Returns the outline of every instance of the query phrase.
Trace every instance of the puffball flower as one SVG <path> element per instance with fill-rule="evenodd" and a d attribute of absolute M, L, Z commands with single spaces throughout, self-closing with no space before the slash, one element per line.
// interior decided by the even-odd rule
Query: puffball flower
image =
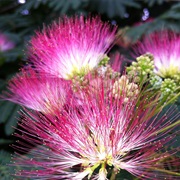
<path fill-rule="evenodd" d="M 176 150 L 171 150 L 168 152 L 164 148 L 166 144 L 171 142 L 176 137 L 173 134 L 169 135 L 170 130 L 174 129 L 170 125 L 179 117 L 179 113 L 172 117 L 174 110 L 170 110 L 165 114 L 158 115 L 156 112 L 157 108 L 155 103 L 151 103 L 151 99 L 147 98 L 142 98 L 138 105 L 136 101 L 130 99 L 126 104 L 119 98 L 114 98 L 104 89 L 103 84 L 98 90 L 96 96 L 92 93 L 88 94 L 83 92 L 79 93 L 81 96 L 82 106 L 77 107 L 77 103 L 69 101 L 69 108 L 61 110 L 53 115 L 44 115 L 26 111 L 22 113 L 23 119 L 21 125 L 23 130 L 19 129 L 20 133 L 15 135 L 19 137 L 24 141 L 19 141 L 20 145 L 18 149 L 23 152 L 30 152 L 28 156 L 17 154 L 17 158 L 15 158 L 15 164 L 24 167 L 22 171 L 17 171 L 16 176 L 25 177 L 30 177 L 34 179 L 65 179 L 80 180 L 85 178 L 90 179 L 95 179 L 104 180 L 108 178 L 108 170 L 112 169 L 117 172 L 123 169 L 128 171 L 134 175 L 143 179 L 151 179 L 156 180 L 167 178 L 175 179 L 177 172 L 172 172 L 164 168 L 163 159 L 171 156 Z M 29 151 L 34 145 L 38 145 L 33 150 Z"/>
<path fill-rule="evenodd" d="M 65 81 L 62 79 L 43 74 L 41 74 L 41 75 L 37 73 L 32 69 L 27 69 L 29 70 L 23 70 L 13 78 L 10 81 L 8 85 L 8 91 L 4 93 L 4 99 L 6 99 L 13 102 L 29 108 L 38 111 L 45 113 L 51 113 L 56 109 L 58 109 L 62 107 L 66 101 L 66 94 L 68 93 L 68 89 L 69 83 Z"/>
<path fill-rule="evenodd" d="M 15 45 L 14 44 L 12 41 L 10 41 L 6 35 L 2 33 L 0 33 L 0 51 L 2 51 L 3 52 L 11 49 L 14 48 Z"/>
<path fill-rule="evenodd" d="M 40 72 L 48 73 L 64 79 L 71 79 L 75 76 L 82 76 L 86 74 L 99 64 L 99 62 L 103 59 L 114 39 L 115 35 L 116 27 L 113 27 L 106 23 L 103 23 L 98 17 L 92 18 L 90 17 L 86 19 L 83 16 L 70 18 L 65 17 L 57 23 L 56 22 L 50 26 L 45 28 L 42 32 L 37 32 L 35 36 L 31 39 L 29 48 L 28 50 L 30 62 L 32 62 L 34 67 Z"/>
<path fill-rule="evenodd" d="M 138 43 L 137 47 L 135 49 L 136 54 L 141 55 L 141 54 L 150 53 L 154 56 L 154 63 L 155 67 L 154 72 L 158 75 L 163 78 L 167 78 L 176 76 L 180 76 L 180 36 L 172 32 L 162 31 L 158 32 L 156 32 L 149 35 L 150 36 L 145 37 L 143 41 Z"/>

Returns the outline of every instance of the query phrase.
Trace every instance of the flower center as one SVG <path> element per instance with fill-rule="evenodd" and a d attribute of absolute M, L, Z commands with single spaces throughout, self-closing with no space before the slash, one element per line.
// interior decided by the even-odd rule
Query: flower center
<path fill-rule="evenodd" d="M 89 65 L 87 64 L 86 66 L 82 66 L 80 69 L 79 67 L 74 65 L 72 68 L 71 72 L 65 76 L 67 76 L 66 80 L 67 79 L 73 79 L 73 78 L 78 76 L 79 77 L 84 77 L 91 69 Z"/>
<path fill-rule="evenodd" d="M 112 166 L 113 164 L 113 157 L 111 148 L 105 147 L 100 138 L 96 137 L 96 139 L 91 133 L 90 141 L 91 139 L 90 144 L 92 143 L 92 148 L 94 152 L 93 154 L 92 152 L 92 156 L 82 155 L 83 159 L 84 159 L 84 163 L 82 164 L 81 165 L 86 173 L 88 174 L 88 178 L 89 180 L 95 170 L 99 169 L 99 176 L 106 177 L 107 173 L 107 169 L 106 171 L 107 166 Z"/>
<path fill-rule="evenodd" d="M 172 64 L 171 63 L 169 67 L 161 67 L 159 70 L 157 74 L 163 78 L 174 78 L 174 76 L 178 76 L 179 73 L 180 75 L 180 71 L 178 66 Z"/>

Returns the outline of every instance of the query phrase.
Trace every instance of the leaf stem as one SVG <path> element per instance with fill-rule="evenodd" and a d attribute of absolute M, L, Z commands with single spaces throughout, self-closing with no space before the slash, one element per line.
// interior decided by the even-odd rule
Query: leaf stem
<path fill-rule="evenodd" d="M 121 171 L 115 168 L 113 168 L 112 173 L 110 179 L 111 180 L 115 180 L 116 176 L 118 171 Z"/>
<path fill-rule="evenodd" d="M 160 130 L 155 132 L 154 134 L 162 133 L 163 132 L 171 128 L 172 128 L 177 125 L 180 124 L 180 120 L 179 120 L 174 123 L 162 129 L 160 129 Z"/>

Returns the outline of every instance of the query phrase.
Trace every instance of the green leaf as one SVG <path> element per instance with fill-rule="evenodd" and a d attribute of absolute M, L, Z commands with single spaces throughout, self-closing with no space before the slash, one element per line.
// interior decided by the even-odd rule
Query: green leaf
<path fill-rule="evenodd" d="M 128 29 L 125 34 L 126 36 L 130 37 L 130 38 L 134 43 L 139 39 L 146 33 L 149 33 L 147 32 L 152 30 L 151 29 L 150 27 L 152 23 L 150 22 L 146 23 L 145 23 L 138 26 L 134 26 L 134 27 Z"/>
<path fill-rule="evenodd" d="M 70 10 L 77 10 L 80 6 L 84 4 L 83 1 L 83 0 L 60 0 L 62 1 L 56 0 L 52 0 L 54 1 L 49 1 L 47 2 L 49 6 L 49 7 L 53 8 L 54 11 L 60 11 L 60 15 L 61 14 L 67 13 Z"/>
<path fill-rule="evenodd" d="M 128 29 L 125 34 L 126 36 L 130 38 L 133 43 L 137 42 L 143 35 L 146 35 L 154 31 L 157 31 L 165 29 L 174 30 L 172 31 L 180 32 L 180 25 L 179 27 L 180 21 L 180 3 L 173 5 L 168 11 L 167 11 L 163 14 L 158 17 L 154 20 L 150 22 L 146 22 L 141 24 L 137 26 L 133 26 L 129 28 Z"/>
<path fill-rule="evenodd" d="M 21 11 L 26 9 L 30 11 L 31 9 L 35 9 L 40 8 L 38 7 L 42 4 L 46 4 L 48 0 L 31 0 L 29 1 L 25 1 L 27 2 L 23 4 L 20 6 L 21 7 L 17 9 L 17 12 L 21 12 Z"/>
<path fill-rule="evenodd" d="M 120 170 L 120 172 L 116 175 L 116 179 L 119 180 L 117 179 L 126 180 L 136 180 L 134 179 L 139 180 L 136 178 L 131 174 L 127 171 L 125 170 Z"/>
<path fill-rule="evenodd" d="M 0 102 L 0 112 L 1 114 L 0 123 L 4 123 L 7 122 L 8 118 L 9 118 L 10 114 L 14 107 L 13 106 L 15 105 L 10 102 L 2 101 L 4 102 Z"/>
<path fill-rule="evenodd" d="M 92 8 L 97 10 L 97 11 L 105 14 L 110 18 L 114 18 L 112 17 L 118 16 L 123 18 L 125 13 L 126 13 L 127 6 L 128 7 L 139 8 L 141 7 L 140 3 L 134 0 L 130 0 L 126 1 L 122 0 L 92 0 L 89 2 Z"/>
<path fill-rule="evenodd" d="M 0 164 L 3 165 L 1 164 L 6 165 L 7 162 L 8 164 L 11 158 L 11 154 L 9 152 L 2 150 L 0 150 Z"/>
<path fill-rule="evenodd" d="M 64 3 L 64 0 L 59 1 L 55 0 L 53 1 L 49 1 L 49 7 L 53 8 L 56 12 L 57 11 L 61 9 Z"/>
<path fill-rule="evenodd" d="M 15 104 L 13 107 L 13 110 L 12 110 L 10 115 L 5 125 L 5 131 L 6 135 L 10 135 L 14 132 L 14 128 L 12 128 L 17 126 L 18 119 L 16 119 L 20 116 L 19 115 L 18 111 L 20 110 L 20 106 Z"/>
<path fill-rule="evenodd" d="M 11 102 L 5 101 L 1 101 L 0 104 L 0 111 L 1 115 L 0 119 L 0 123 L 4 123 L 5 125 L 5 131 L 6 135 L 9 135 L 13 133 L 14 132 L 14 128 L 13 130 L 12 126 L 16 127 L 17 125 L 17 120 L 18 122 L 17 118 L 19 117 L 18 111 L 20 108 L 20 106 L 15 104 Z"/>
<path fill-rule="evenodd" d="M 0 145 L 6 144 L 10 144 L 14 142 L 13 141 L 9 139 L 0 139 Z"/>
<path fill-rule="evenodd" d="M 148 6 L 151 7 L 156 4 L 162 5 L 160 4 L 164 3 L 164 0 L 145 0 L 146 3 L 148 3 Z"/>
<path fill-rule="evenodd" d="M 5 85 L 6 85 L 4 80 L 0 79 L 0 90 L 1 92 L 3 88 L 4 90 Z"/>
<path fill-rule="evenodd" d="M 180 3 L 178 3 L 174 5 L 169 9 L 171 10 L 169 10 L 163 14 L 159 16 L 158 20 L 159 19 L 168 19 L 179 20 L 180 18 Z"/>
<path fill-rule="evenodd" d="M 3 180 L 8 180 L 12 179 L 12 178 L 11 174 L 14 173 L 14 168 L 7 165 L 8 164 L 10 163 L 11 158 L 11 154 L 9 152 L 2 150 L 0 150 L 0 179 Z"/>

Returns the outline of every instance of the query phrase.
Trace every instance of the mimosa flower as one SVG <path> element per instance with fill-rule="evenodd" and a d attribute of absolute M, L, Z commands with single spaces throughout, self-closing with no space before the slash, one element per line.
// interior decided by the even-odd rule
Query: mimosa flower
<path fill-rule="evenodd" d="M 80 94 L 82 98 L 82 106 L 77 109 L 76 103 L 69 101 L 69 108 L 60 111 L 53 115 L 48 115 L 36 114 L 32 112 L 27 112 L 23 114 L 23 119 L 22 123 L 23 131 L 16 135 L 22 138 L 23 140 L 19 149 L 25 152 L 35 144 L 39 146 L 30 152 L 29 159 L 27 155 L 20 156 L 19 154 L 15 160 L 16 164 L 24 167 L 24 170 L 17 172 L 16 176 L 29 177 L 36 179 L 68 179 L 79 180 L 84 178 L 104 180 L 108 178 L 108 171 L 111 167 L 116 172 L 122 169 L 126 170 L 138 177 L 148 179 L 158 180 L 171 177 L 173 180 L 178 173 L 163 169 L 162 160 L 172 155 L 177 150 L 172 150 L 168 152 L 164 149 L 165 145 L 175 139 L 175 135 L 169 136 L 169 131 L 173 129 L 172 123 L 178 118 L 179 114 L 173 117 L 174 110 L 170 110 L 164 115 L 157 115 L 157 107 L 152 105 L 151 99 L 146 97 L 139 102 L 137 108 L 137 102 L 134 100 L 130 100 L 125 104 L 120 99 L 111 97 L 109 93 L 104 91 L 103 84 L 94 97 L 93 93 L 88 94 L 83 92 Z M 28 144 L 23 144 L 25 139 Z"/>
<path fill-rule="evenodd" d="M 11 49 L 15 47 L 13 46 L 15 46 L 13 42 L 9 40 L 5 34 L 1 33 L 0 34 L 0 51 L 2 51 L 3 52 Z"/>
<path fill-rule="evenodd" d="M 44 113 L 48 113 L 52 112 L 56 109 L 58 109 L 62 107 L 66 101 L 66 96 L 67 90 L 69 85 L 68 82 L 58 78 L 43 74 L 41 75 L 37 74 L 34 70 L 30 69 L 26 70 L 28 71 L 23 71 L 10 80 L 9 84 L 8 89 L 11 92 L 6 92 L 6 93 L 4 98 L 11 101 L 19 104 L 34 110 L 39 111 Z M 65 88 L 66 86 L 66 90 L 65 92 Z"/>
<path fill-rule="evenodd" d="M 97 66 L 99 62 L 103 59 L 114 39 L 115 35 L 116 27 L 112 27 L 108 24 L 101 21 L 98 17 L 85 19 L 84 17 L 80 16 L 81 17 L 69 18 L 66 17 L 58 23 L 54 23 L 54 24 L 50 26 L 45 28 L 42 33 L 38 33 L 34 36 L 30 42 L 31 45 L 28 52 L 30 56 L 30 60 L 39 72 L 44 72 L 66 79 L 71 79 L 75 76 L 83 76 Z"/>
<path fill-rule="evenodd" d="M 155 67 L 154 71 L 155 73 L 163 78 L 173 77 L 176 76 L 180 76 L 180 36 L 175 34 L 171 32 L 163 31 L 159 31 L 161 32 L 155 32 L 144 38 L 143 42 L 140 42 L 135 49 L 135 51 L 138 56 L 145 53 L 151 53 L 154 57 L 154 63 Z"/>

